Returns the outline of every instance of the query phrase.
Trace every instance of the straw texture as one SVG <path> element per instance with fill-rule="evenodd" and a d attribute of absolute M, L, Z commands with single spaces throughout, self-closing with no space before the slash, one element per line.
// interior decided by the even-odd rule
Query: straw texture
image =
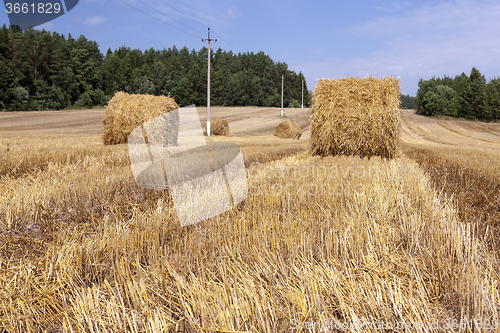
<path fill-rule="evenodd" d="M 215 135 L 226 136 L 230 134 L 229 132 L 229 128 L 228 121 L 224 119 L 212 119 L 211 122 L 211 134 Z"/>
<path fill-rule="evenodd" d="M 142 125 L 149 120 L 158 116 L 179 108 L 179 107 L 173 98 L 162 96 L 131 94 L 123 92 L 117 92 L 108 104 L 103 121 L 104 127 L 103 143 L 109 145 L 127 143 L 129 134 L 136 128 Z M 178 124 L 164 124 L 174 129 L 178 128 Z M 176 137 L 177 133 L 173 133 L 172 137 Z"/>
<path fill-rule="evenodd" d="M 274 136 L 285 139 L 298 139 L 301 137 L 302 133 L 300 126 L 296 123 L 287 120 L 280 123 L 276 128 L 276 130 Z"/>
<path fill-rule="evenodd" d="M 400 94 L 399 79 L 388 77 L 380 79 L 368 77 L 363 79 L 355 78 L 350 78 L 334 80 L 321 79 L 315 88 L 313 95 L 310 146 L 310 154 L 322 156 L 333 155 L 357 155 L 363 157 L 378 156 L 386 158 L 394 158 L 397 152 L 400 124 L 399 98 Z"/>

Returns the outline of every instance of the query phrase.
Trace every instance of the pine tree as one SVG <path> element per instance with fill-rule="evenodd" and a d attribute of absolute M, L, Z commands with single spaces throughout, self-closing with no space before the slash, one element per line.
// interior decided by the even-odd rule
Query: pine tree
<path fill-rule="evenodd" d="M 462 92 L 460 102 L 461 104 L 459 116 L 472 119 L 476 119 L 491 120 L 491 114 L 487 105 L 486 92 L 486 78 L 473 66 L 468 83 L 464 91 Z"/>
<path fill-rule="evenodd" d="M 435 90 L 437 85 L 436 80 L 433 76 L 433 78 L 426 80 L 420 79 L 418 83 L 418 89 L 415 102 L 416 102 L 417 113 L 422 115 L 426 115 L 428 116 L 433 115 L 435 108 L 434 103 L 435 97 L 434 99 Z"/>
<path fill-rule="evenodd" d="M 4 110 L 8 108 L 8 107 L 12 102 L 14 98 L 14 94 L 13 90 L 16 86 L 16 79 L 14 74 L 7 64 L 5 58 L 0 54 L 0 110 Z"/>
<path fill-rule="evenodd" d="M 156 95 L 160 95 L 163 88 L 165 84 L 167 70 L 165 65 L 160 61 L 156 61 L 151 67 L 149 73 L 149 77 L 155 88 Z"/>
<path fill-rule="evenodd" d="M 492 78 L 486 87 L 487 102 L 491 116 L 491 118 L 496 119 L 500 119 L 500 78 Z"/>
<path fill-rule="evenodd" d="M 4 24 L 0 31 L 0 55 L 6 60 L 7 60 L 9 51 L 9 31 L 6 26 L 5 24 Z"/>
<path fill-rule="evenodd" d="M 172 92 L 172 97 L 174 97 L 175 101 L 181 106 L 186 106 L 190 105 L 191 97 L 188 77 L 184 77 L 179 80 L 179 81 L 175 87 Z"/>

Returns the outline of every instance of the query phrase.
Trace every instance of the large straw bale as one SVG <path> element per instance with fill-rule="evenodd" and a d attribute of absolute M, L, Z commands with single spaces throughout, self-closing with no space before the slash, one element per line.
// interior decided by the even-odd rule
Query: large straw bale
<path fill-rule="evenodd" d="M 215 135 L 226 136 L 230 134 L 229 132 L 229 128 L 228 121 L 224 119 L 215 119 L 211 120 L 211 134 Z"/>
<path fill-rule="evenodd" d="M 298 124 L 291 121 L 286 120 L 279 123 L 276 129 L 274 136 L 285 139 L 298 139 L 301 137 L 302 131 L 299 125 Z"/>
<path fill-rule="evenodd" d="M 142 125 L 149 120 L 173 110 L 180 108 L 173 98 L 162 96 L 131 94 L 123 92 L 117 92 L 108 104 L 103 121 L 104 125 L 104 131 L 103 140 L 104 144 L 118 144 L 127 143 L 129 134 L 136 128 Z M 173 123 L 164 124 L 172 129 L 167 138 L 163 138 L 171 143 L 176 140 L 178 128 L 178 118 L 170 117 L 168 121 Z"/>
<path fill-rule="evenodd" d="M 397 152 L 400 124 L 399 98 L 400 94 L 399 79 L 388 77 L 380 79 L 369 77 L 363 79 L 355 78 L 350 78 L 334 80 L 320 79 L 313 92 L 310 149 L 310 154 L 323 156 L 332 155 L 357 155 L 363 157 L 378 156 L 386 158 L 394 158 Z"/>

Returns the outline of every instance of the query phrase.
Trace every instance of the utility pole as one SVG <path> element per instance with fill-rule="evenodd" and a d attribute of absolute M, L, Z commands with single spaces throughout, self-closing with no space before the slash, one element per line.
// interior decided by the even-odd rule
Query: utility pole
<path fill-rule="evenodd" d="M 208 28 L 208 38 L 206 39 L 202 39 L 202 42 L 208 41 L 208 65 L 207 86 L 207 135 L 210 136 L 210 71 L 211 51 L 211 41 L 217 42 L 217 39 L 211 39 L 210 36 L 210 28 Z"/>
<path fill-rule="evenodd" d="M 281 117 L 283 117 L 283 95 L 284 79 L 284 74 L 282 74 L 282 87 L 281 102 Z"/>
<path fill-rule="evenodd" d="M 301 106 L 303 109 L 303 92 L 304 80 L 302 80 L 302 101 Z"/>

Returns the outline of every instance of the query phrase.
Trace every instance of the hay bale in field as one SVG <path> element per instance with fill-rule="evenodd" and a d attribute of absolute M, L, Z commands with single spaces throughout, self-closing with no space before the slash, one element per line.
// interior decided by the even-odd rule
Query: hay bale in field
<path fill-rule="evenodd" d="M 274 136 L 285 139 L 298 139 L 301 137 L 302 131 L 299 125 L 298 124 L 291 121 L 285 120 L 287 121 L 282 121 L 276 128 L 276 130 Z"/>
<path fill-rule="evenodd" d="M 173 98 L 163 96 L 159 96 L 132 94 L 121 92 L 117 92 L 114 96 L 108 103 L 103 121 L 104 127 L 103 143 L 109 145 L 127 143 L 129 134 L 136 128 L 142 125 L 149 120 L 158 116 L 179 108 L 179 107 Z M 176 144 L 178 125 L 178 117 L 170 117 L 165 125 L 175 129 L 171 133 L 167 133 L 168 138 L 159 138 L 170 144 Z"/>
<path fill-rule="evenodd" d="M 227 120 L 223 119 L 215 119 L 211 120 L 211 135 L 216 135 L 225 136 L 230 134 L 229 131 L 229 126 Z"/>
<path fill-rule="evenodd" d="M 323 156 L 332 155 L 357 155 L 363 157 L 378 156 L 386 158 L 395 158 L 399 139 L 400 120 L 399 101 L 400 91 L 398 79 L 391 77 L 380 79 L 369 77 L 364 79 L 352 78 L 333 80 L 322 79 L 318 83 L 313 92 L 310 149 L 310 154 Z"/>

